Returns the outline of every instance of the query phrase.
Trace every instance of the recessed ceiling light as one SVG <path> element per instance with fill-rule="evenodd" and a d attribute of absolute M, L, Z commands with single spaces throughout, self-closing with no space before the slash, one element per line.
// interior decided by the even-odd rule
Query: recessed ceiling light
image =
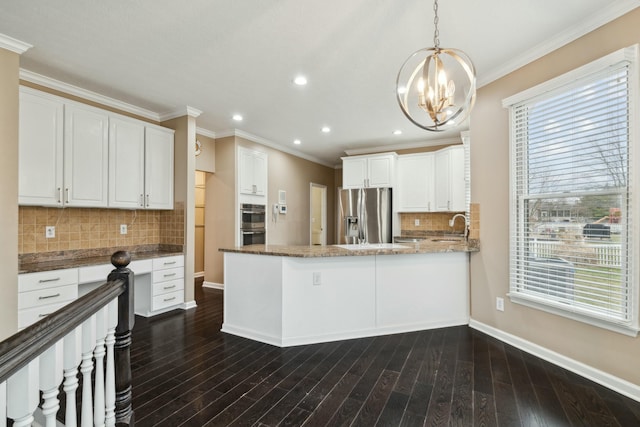
<path fill-rule="evenodd" d="M 332 130 L 327 126 L 323 126 L 321 130 L 324 133 L 328 133 Z"/>
<path fill-rule="evenodd" d="M 395 135 L 401 135 L 402 133 L 402 131 L 400 130 L 394 130 L 393 133 Z"/>
<path fill-rule="evenodd" d="M 241 121 L 243 120 L 243 116 L 239 114 L 234 114 L 232 117 L 234 121 Z"/>
<path fill-rule="evenodd" d="M 307 84 L 307 79 L 305 76 L 301 75 L 294 77 L 294 82 L 296 85 L 303 86 Z"/>
<path fill-rule="evenodd" d="M 293 142 L 294 144 L 299 145 L 301 144 L 301 140 L 297 139 L 296 138 Z"/>

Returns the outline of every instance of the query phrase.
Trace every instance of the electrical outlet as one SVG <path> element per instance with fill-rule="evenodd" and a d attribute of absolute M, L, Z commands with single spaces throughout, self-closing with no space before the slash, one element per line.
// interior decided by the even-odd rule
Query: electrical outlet
<path fill-rule="evenodd" d="M 313 285 L 316 286 L 321 285 L 321 273 L 319 272 L 313 272 Z"/>
<path fill-rule="evenodd" d="M 48 238 L 55 238 L 55 226 L 46 226 L 45 229 L 45 237 Z"/>
<path fill-rule="evenodd" d="M 414 224 L 415 226 L 419 226 L 420 224 L 420 219 L 414 219 Z"/>
<path fill-rule="evenodd" d="M 497 297 L 496 300 L 496 309 L 499 311 L 504 311 L 504 299 L 501 297 Z"/>
<path fill-rule="evenodd" d="M 120 227 L 120 234 L 127 234 L 128 230 L 128 228 L 126 224 L 121 224 Z"/>

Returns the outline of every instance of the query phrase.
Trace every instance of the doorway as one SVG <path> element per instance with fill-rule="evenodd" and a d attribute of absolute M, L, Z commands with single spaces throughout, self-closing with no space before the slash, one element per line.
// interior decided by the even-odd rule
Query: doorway
<path fill-rule="evenodd" d="M 311 245 L 326 245 L 327 241 L 327 187 L 324 185 L 314 183 L 310 183 L 310 241 Z"/>

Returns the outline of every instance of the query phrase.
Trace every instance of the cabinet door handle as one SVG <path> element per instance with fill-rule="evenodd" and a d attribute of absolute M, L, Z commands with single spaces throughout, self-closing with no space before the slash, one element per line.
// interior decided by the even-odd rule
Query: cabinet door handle
<path fill-rule="evenodd" d="M 172 286 L 166 286 L 162 288 L 165 290 L 172 289 L 176 287 L 176 285 L 170 285 Z"/>
<path fill-rule="evenodd" d="M 68 186 L 65 190 L 65 201 L 64 203 L 68 204 L 69 202 L 69 189 Z"/>
<path fill-rule="evenodd" d="M 41 296 L 37 299 L 41 300 L 53 298 L 59 297 L 60 295 L 60 293 L 56 293 L 58 294 L 43 296 Z"/>
<path fill-rule="evenodd" d="M 176 264 L 176 261 L 172 261 L 168 262 L 164 262 L 164 265 L 171 265 Z"/>
<path fill-rule="evenodd" d="M 47 317 L 50 313 L 46 313 L 42 314 L 39 314 L 38 317 L 41 318 Z"/>
<path fill-rule="evenodd" d="M 252 193 L 255 194 L 257 193 L 257 185 L 253 184 L 252 187 Z"/>
<path fill-rule="evenodd" d="M 166 302 L 171 301 L 176 299 L 175 295 L 174 297 L 168 298 L 166 298 L 162 301 Z"/>
<path fill-rule="evenodd" d="M 57 190 L 58 195 L 57 202 L 61 204 L 63 202 L 62 197 L 62 188 L 60 187 L 58 187 Z"/>
<path fill-rule="evenodd" d="M 55 277 L 57 278 L 45 279 L 41 279 L 40 278 L 39 283 L 44 283 L 58 281 L 60 280 L 60 277 Z"/>
<path fill-rule="evenodd" d="M 144 205 L 143 194 L 140 194 L 139 199 L 139 204 L 142 208 Z"/>
<path fill-rule="evenodd" d="M 149 201 L 150 197 L 149 199 L 149 194 L 147 194 L 146 197 L 146 207 L 149 207 Z"/>
<path fill-rule="evenodd" d="M 164 274 L 164 277 L 171 277 L 176 275 L 176 273 L 171 273 L 167 274 Z"/>

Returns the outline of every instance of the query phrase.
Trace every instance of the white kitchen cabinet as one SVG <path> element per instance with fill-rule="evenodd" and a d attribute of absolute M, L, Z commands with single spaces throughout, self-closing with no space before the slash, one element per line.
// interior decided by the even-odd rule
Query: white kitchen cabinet
<path fill-rule="evenodd" d="M 78 268 L 69 269 L 20 274 L 18 278 L 18 328 L 22 329 L 36 322 L 78 298 Z"/>
<path fill-rule="evenodd" d="M 343 188 L 386 187 L 394 187 L 395 165 L 397 157 L 397 153 L 383 153 L 385 154 L 360 156 L 343 157 Z"/>
<path fill-rule="evenodd" d="M 263 152 L 248 149 L 243 147 L 238 147 L 238 153 L 239 193 L 257 196 L 265 196 L 267 187 L 267 154 Z"/>
<path fill-rule="evenodd" d="M 111 117 L 109 127 L 109 206 L 122 208 L 139 209 L 144 207 L 144 178 L 145 130 L 143 124 L 135 121 Z"/>
<path fill-rule="evenodd" d="M 435 211 L 448 211 L 453 212 L 466 210 L 465 195 L 464 147 L 461 145 L 456 145 L 435 152 L 435 163 L 434 167 L 435 173 L 434 177 L 435 181 Z"/>
<path fill-rule="evenodd" d="M 172 130 L 147 126 L 143 123 L 131 119 L 116 117 L 110 117 L 109 146 L 109 207 L 136 209 L 173 209 L 174 149 L 174 136 Z"/>
<path fill-rule="evenodd" d="M 19 204 L 44 206 L 107 207 L 108 169 L 108 115 L 99 109 L 72 102 L 28 88 L 20 87 L 19 140 Z"/>
<path fill-rule="evenodd" d="M 135 310 L 136 314 L 147 317 L 162 313 L 180 307 L 184 300 L 184 255 L 177 255 L 168 257 L 154 258 L 153 261 L 151 275 L 151 280 L 136 282 L 135 293 Z"/>
<path fill-rule="evenodd" d="M 434 153 L 419 153 L 399 156 L 397 160 L 397 184 L 396 188 L 398 197 L 398 212 L 430 212 L 435 208 L 434 193 Z"/>

